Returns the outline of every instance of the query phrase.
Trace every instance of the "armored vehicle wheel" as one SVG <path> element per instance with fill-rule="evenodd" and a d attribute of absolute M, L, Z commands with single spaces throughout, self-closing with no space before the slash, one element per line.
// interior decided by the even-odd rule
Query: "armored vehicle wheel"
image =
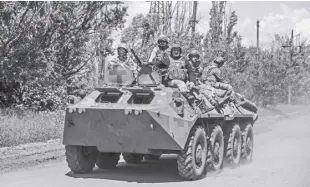
<path fill-rule="evenodd" d="M 128 163 L 135 163 L 133 164 L 141 163 L 141 162 L 143 159 L 144 155 L 142 154 L 138 154 L 126 153 L 122 153 L 124 160 Z"/>
<path fill-rule="evenodd" d="M 161 156 L 161 155 L 147 154 L 145 155 L 144 156 L 145 160 L 158 160 Z"/>
<path fill-rule="evenodd" d="M 210 151 L 208 151 L 208 162 L 211 166 L 212 169 L 216 172 L 220 172 L 223 166 L 224 150 L 224 139 L 223 132 L 220 126 L 216 126 L 213 130 L 211 134 L 210 141 L 210 147 L 209 145 Z"/>
<path fill-rule="evenodd" d="M 231 166 L 236 166 L 240 163 L 239 162 L 241 156 L 242 138 L 241 130 L 239 125 L 235 124 L 236 125 L 233 125 L 230 132 L 228 141 L 227 145 L 226 156 L 229 163 L 233 165 Z"/>
<path fill-rule="evenodd" d="M 251 162 L 252 160 L 253 151 L 254 143 L 253 128 L 251 124 L 247 125 L 243 133 L 242 148 L 242 158 L 247 162 Z"/>
<path fill-rule="evenodd" d="M 108 169 L 115 168 L 118 163 L 118 162 L 120 158 L 120 153 L 99 153 L 98 158 L 96 164 L 100 169 Z"/>
<path fill-rule="evenodd" d="M 194 126 L 190 132 L 189 136 L 186 143 L 184 150 L 178 155 L 177 160 L 179 175 L 183 178 L 187 180 L 196 180 L 203 177 L 205 173 L 206 169 L 207 153 L 207 135 L 205 130 L 204 127 L 200 126 Z"/>
<path fill-rule="evenodd" d="M 80 174 L 91 172 L 95 166 L 96 161 L 98 156 L 98 151 L 96 147 L 67 145 L 65 147 L 66 153 L 65 151 L 66 158 L 68 165 L 72 172 Z"/>

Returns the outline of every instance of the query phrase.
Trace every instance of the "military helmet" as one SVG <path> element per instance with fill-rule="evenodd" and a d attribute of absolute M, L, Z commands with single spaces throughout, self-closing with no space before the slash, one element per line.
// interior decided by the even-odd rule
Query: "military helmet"
<path fill-rule="evenodd" d="M 195 56 L 199 58 L 200 56 L 199 52 L 195 49 L 194 49 L 190 51 L 188 56 L 189 56 L 190 59 L 192 56 Z"/>
<path fill-rule="evenodd" d="M 161 41 L 169 43 L 168 42 L 168 38 L 164 35 L 160 35 L 158 39 L 158 43 Z"/>
<path fill-rule="evenodd" d="M 127 53 L 128 51 L 128 46 L 124 43 L 120 43 L 117 48 L 117 50 L 121 48 L 126 50 Z"/>
<path fill-rule="evenodd" d="M 174 49 L 179 49 L 181 53 L 182 51 L 182 49 L 180 45 L 178 44 L 173 44 L 171 47 L 171 51 Z"/>
<path fill-rule="evenodd" d="M 216 57 L 218 58 L 215 58 L 214 62 L 217 64 L 223 64 L 224 62 L 224 58 L 220 57 Z"/>

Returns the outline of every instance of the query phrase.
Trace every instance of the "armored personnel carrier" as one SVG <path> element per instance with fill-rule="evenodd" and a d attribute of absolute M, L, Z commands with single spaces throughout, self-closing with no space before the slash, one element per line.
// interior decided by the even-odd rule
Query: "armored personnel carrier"
<path fill-rule="evenodd" d="M 208 167 L 219 172 L 223 167 L 224 159 L 232 166 L 238 165 L 241 160 L 251 161 L 253 152 L 253 126 L 257 117 L 257 107 L 242 97 L 237 104 L 231 101 L 231 96 L 222 98 L 220 104 L 221 108 L 214 108 L 206 102 L 209 109 L 206 113 L 198 113 L 190 107 L 188 102 L 180 93 L 177 88 L 161 86 L 161 75 L 155 68 L 145 65 L 141 69 L 136 80 L 128 67 L 124 66 L 117 67 L 108 73 L 107 85 L 96 89 L 80 101 L 70 105 L 66 108 L 66 112 L 63 137 L 63 142 L 65 146 L 67 163 L 73 173 L 84 173 L 91 172 L 96 165 L 101 169 L 110 169 L 116 167 L 121 155 L 127 163 L 140 163 L 143 159 L 150 160 L 159 159 L 162 154 L 176 154 L 179 174 L 184 180 L 196 180 L 204 177 Z"/>

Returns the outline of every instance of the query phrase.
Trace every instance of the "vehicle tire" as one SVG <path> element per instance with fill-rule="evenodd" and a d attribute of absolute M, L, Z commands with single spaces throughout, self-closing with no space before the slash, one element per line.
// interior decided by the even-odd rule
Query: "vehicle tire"
<path fill-rule="evenodd" d="M 96 164 L 100 169 L 110 169 L 115 168 L 118 163 L 118 162 L 120 158 L 120 153 L 99 153 L 98 158 Z"/>
<path fill-rule="evenodd" d="M 233 125 L 229 134 L 229 138 L 227 144 L 226 156 L 229 164 L 234 167 L 238 165 L 240 160 L 241 154 L 242 140 L 242 136 L 241 132 L 240 127 L 238 124 L 234 124 L 236 125 Z"/>
<path fill-rule="evenodd" d="M 91 172 L 95 166 L 96 161 L 98 156 L 98 151 L 96 147 L 84 146 L 67 145 L 66 144 L 65 149 L 66 160 L 70 169 L 73 173 L 81 174 Z"/>
<path fill-rule="evenodd" d="M 243 133 L 242 140 L 242 159 L 247 162 L 251 162 L 252 160 L 254 144 L 254 139 L 253 128 L 251 124 L 247 125 Z"/>
<path fill-rule="evenodd" d="M 130 163 L 137 164 L 142 162 L 144 155 L 142 154 L 138 154 L 126 153 L 122 153 L 124 160 L 128 163 Z"/>
<path fill-rule="evenodd" d="M 144 154 L 144 159 L 147 160 L 157 160 L 161 157 L 161 153 L 160 155 L 149 154 L 146 154 L 145 156 Z"/>
<path fill-rule="evenodd" d="M 186 143 L 184 150 L 178 155 L 177 160 L 179 174 L 183 179 L 190 180 L 196 180 L 202 178 L 203 178 L 206 173 L 207 153 L 207 147 L 208 149 L 207 140 L 207 135 L 205 130 L 204 127 L 200 126 L 194 126 L 190 132 L 189 136 Z"/>
<path fill-rule="evenodd" d="M 219 126 L 215 126 L 215 127 L 212 131 L 209 142 L 210 142 L 210 144 L 208 154 L 208 162 L 211 167 L 211 169 L 215 171 L 217 173 L 221 171 L 223 167 L 224 149 L 224 138 L 222 128 Z"/>

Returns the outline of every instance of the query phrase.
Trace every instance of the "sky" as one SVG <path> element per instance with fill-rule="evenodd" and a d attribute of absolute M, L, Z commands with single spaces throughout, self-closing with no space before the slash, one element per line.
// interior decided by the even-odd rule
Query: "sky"
<path fill-rule="evenodd" d="M 235 10 L 238 17 L 238 22 L 235 30 L 239 32 L 243 39 L 243 44 L 247 46 L 256 46 L 256 21 L 259 20 L 260 22 L 259 32 L 260 44 L 261 47 L 269 47 L 275 32 L 281 35 L 290 35 L 293 28 L 296 42 L 298 38 L 297 34 L 300 34 L 300 40 L 304 39 L 308 37 L 307 43 L 310 45 L 310 1 L 227 1 L 227 7 L 231 7 L 231 11 Z M 209 28 L 209 13 L 211 6 L 211 1 L 198 1 L 198 8 L 197 13 L 198 17 L 202 18 L 196 26 L 198 32 L 206 32 Z M 128 7 L 128 15 L 126 18 L 127 22 L 126 25 L 130 24 L 134 16 L 139 13 L 146 14 L 149 12 L 150 2 L 142 1 L 126 1 L 124 2 Z"/>

